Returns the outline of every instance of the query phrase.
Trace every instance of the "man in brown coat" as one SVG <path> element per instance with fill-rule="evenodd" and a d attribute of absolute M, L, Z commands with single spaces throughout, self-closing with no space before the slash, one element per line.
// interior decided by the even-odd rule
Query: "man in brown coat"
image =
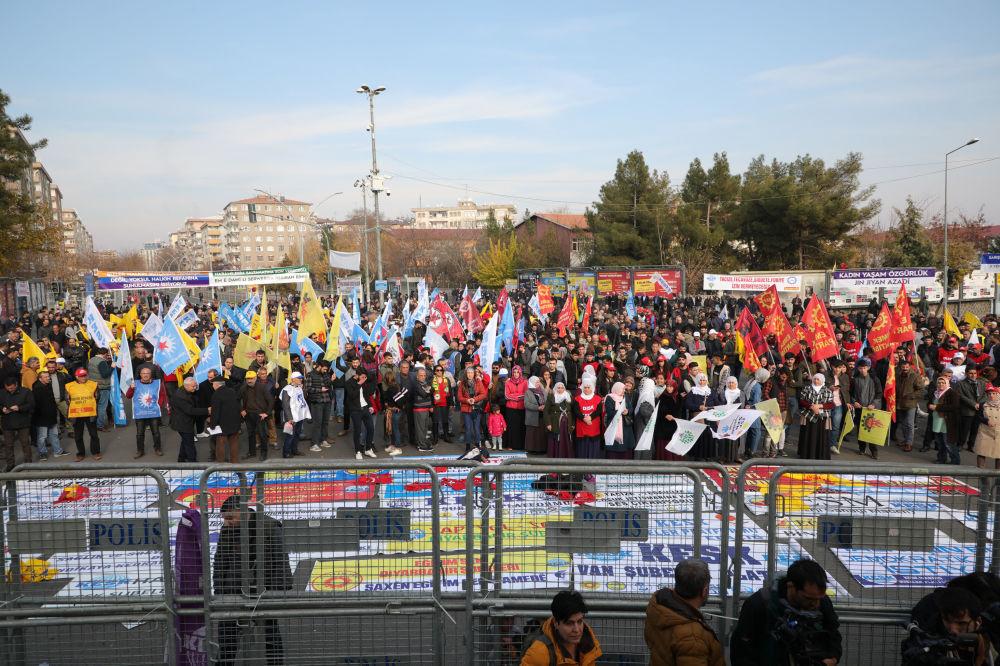
<path fill-rule="evenodd" d="M 675 568 L 675 587 L 662 589 L 655 593 L 647 606 L 644 636 L 649 649 L 651 666 L 725 666 L 723 649 L 715 633 L 705 620 L 700 611 L 709 596 L 710 573 L 706 563 L 696 557 L 680 561 Z"/>
<path fill-rule="evenodd" d="M 925 378 L 913 369 L 909 361 L 904 358 L 898 364 L 896 370 L 896 404 L 897 428 L 901 437 L 901 444 L 903 451 L 908 452 L 912 450 L 914 431 L 914 421 L 919 399 L 928 382 Z"/>

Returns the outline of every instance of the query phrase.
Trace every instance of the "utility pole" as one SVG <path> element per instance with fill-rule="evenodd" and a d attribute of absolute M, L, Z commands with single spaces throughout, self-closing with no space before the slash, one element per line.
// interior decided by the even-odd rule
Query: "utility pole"
<path fill-rule="evenodd" d="M 363 201 L 364 227 L 363 232 L 364 258 L 364 286 L 365 290 L 366 304 L 370 302 L 370 272 L 369 249 L 369 238 L 368 240 L 369 228 L 367 202 L 367 192 L 368 182 L 366 178 L 361 178 L 355 181 L 354 185 L 361 190 Z"/>
<path fill-rule="evenodd" d="M 373 194 L 373 201 L 375 221 L 375 234 L 377 269 L 377 280 L 383 280 L 383 271 L 379 201 L 379 193 L 384 190 L 384 179 L 379 174 L 376 149 L 376 134 L 374 114 L 374 97 L 385 91 L 385 87 L 378 87 L 372 88 L 363 84 L 356 92 L 368 95 L 370 120 L 369 129 L 371 141 L 372 164 L 369 179 L 370 188 Z"/>
<path fill-rule="evenodd" d="M 978 142 L 979 138 L 972 138 L 960 146 L 950 151 L 945 154 L 944 187 L 943 232 L 943 259 L 944 267 L 942 278 L 943 289 L 942 306 L 943 304 L 942 313 L 948 313 L 949 290 L 948 267 L 949 257 L 948 252 L 949 248 L 948 233 L 948 207 L 947 203 L 948 189 L 948 174 L 949 158 L 951 154 Z M 961 298 L 961 283 L 960 285 L 960 300 Z"/>

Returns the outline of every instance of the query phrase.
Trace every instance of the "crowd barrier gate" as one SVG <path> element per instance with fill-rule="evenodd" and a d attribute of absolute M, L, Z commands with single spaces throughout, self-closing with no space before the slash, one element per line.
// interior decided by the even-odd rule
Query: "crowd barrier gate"
<path fill-rule="evenodd" d="M 530 619 L 545 620 L 552 593 L 572 587 L 584 593 L 608 663 L 645 663 L 644 608 L 655 589 L 670 582 L 676 560 L 698 554 L 709 562 L 713 576 L 712 595 L 704 611 L 724 643 L 745 597 L 797 556 L 808 555 L 828 569 L 847 647 L 843 664 L 896 664 L 910 607 L 932 587 L 961 571 L 1000 569 L 993 547 L 1000 535 L 996 517 L 1000 472 L 966 467 L 799 461 L 750 460 L 738 469 L 713 464 L 515 459 L 499 464 L 406 460 L 327 463 L 272 462 L 240 465 L 24 465 L 0 477 L 3 513 L 0 542 L 6 552 L 0 586 L 0 666 L 51 663 L 173 664 L 191 635 L 182 631 L 185 617 L 204 622 L 203 646 L 214 660 L 235 639 L 244 663 L 265 663 L 279 628 L 286 663 L 514 664 Z M 175 586 L 179 553 L 170 554 L 180 510 L 193 505 L 201 510 L 203 592 L 193 595 Z M 223 500 L 238 497 L 239 570 L 252 573 L 236 581 L 236 593 L 215 594 L 212 585 Z M 249 510 L 281 520 L 288 567 L 288 589 L 268 589 L 267 550 L 278 539 L 262 520 L 251 523 Z"/>

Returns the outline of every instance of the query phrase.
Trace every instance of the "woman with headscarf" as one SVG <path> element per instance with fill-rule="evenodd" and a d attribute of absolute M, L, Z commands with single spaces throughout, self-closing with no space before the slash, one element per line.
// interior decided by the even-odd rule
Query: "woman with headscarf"
<path fill-rule="evenodd" d="M 547 396 L 543 415 L 543 419 L 547 436 L 547 454 L 549 458 L 575 458 L 575 454 L 573 441 L 574 419 L 574 402 L 571 395 L 562 382 L 558 382 Z"/>
<path fill-rule="evenodd" d="M 592 459 L 604 458 L 602 436 L 602 399 L 595 393 L 596 382 L 588 377 L 582 385 L 581 392 L 573 401 L 574 409 L 576 445 L 577 458 Z"/>
<path fill-rule="evenodd" d="M 746 406 L 746 395 L 739 387 L 737 377 L 729 375 L 725 383 L 719 390 L 719 405 L 738 404 L 741 409 Z M 718 451 L 722 462 L 727 463 L 742 462 L 738 457 L 741 438 L 737 440 L 718 440 Z"/>
<path fill-rule="evenodd" d="M 504 442 L 504 448 L 510 450 L 524 450 L 525 430 L 525 393 L 529 387 L 520 366 L 516 365 L 511 368 L 510 376 L 504 385 L 504 408 L 507 427 L 503 434 Z"/>
<path fill-rule="evenodd" d="M 528 381 L 528 387 L 524 394 L 524 421 L 525 425 L 524 448 L 528 453 L 542 454 L 546 452 L 547 446 L 546 432 L 543 426 L 542 421 L 546 400 L 546 392 L 538 376 L 532 376 Z"/>
<path fill-rule="evenodd" d="M 656 385 L 653 379 L 646 377 L 640 381 L 637 397 L 635 401 L 634 416 L 634 429 L 636 444 L 633 454 L 635 460 L 651 460 L 653 456 L 653 440 L 655 435 L 657 410 L 656 399 Z"/>
<path fill-rule="evenodd" d="M 684 403 L 689 419 L 701 412 L 709 410 L 719 404 L 718 395 L 710 389 L 708 376 L 700 372 L 695 378 L 685 399 Z M 717 460 L 716 444 L 713 435 L 713 429 L 711 425 L 703 431 L 698 440 L 686 456 L 688 459 L 701 460 Z"/>
<path fill-rule="evenodd" d="M 680 396 L 677 383 L 663 377 L 663 390 L 658 397 L 657 404 L 656 427 L 654 433 L 654 459 L 662 461 L 673 461 L 682 460 L 682 457 L 666 449 L 676 430 L 675 419 L 684 417 L 684 402 Z M 659 388 L 660 377 L 657 382 Z"/>
<path fill-rule="evenodd" d="M 821 373 L 816 373 L 812 376 L 811 383 L 800 390 L 799 401 L 801 425 L 798 446 L 798 455 L 799 459 L 831 460 L 828 432 L 831 426 L 830 413 L 834 406 L 832 391 L 825 385 L 825 376 Z"/>
<path fill-rule="evenodd" d="M 604 423 L 603 438 L 608 459 L 631 459 L 635 441 L 633 428 L 634 418 L 632 407 L 632 402 L 626 392 L 626 385 L 622 382 L 615 382 L 612 386 L 610 392 L 604 399 Z"/>

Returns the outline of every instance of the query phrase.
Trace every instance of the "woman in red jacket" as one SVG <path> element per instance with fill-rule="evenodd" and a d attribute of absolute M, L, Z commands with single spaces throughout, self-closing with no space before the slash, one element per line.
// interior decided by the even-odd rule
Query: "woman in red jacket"
<path fill-rule="evenodd" d="M 574 398 L 575 433 L 576 439 L 576 454 L 578 458 L 587 458 L 592 459 L 603 458 L 603 448 L 601 444 L 602 426 L 602 400 L 595 390 L 596 383 L 594 379 L 589 377 L 583 381 L 581 393 Z"/>
<path fill-rule="evenodd" d="M 458 399 L 463 419 L 465 448 L 467 452 L 473 448 L 479 446 L 482 433 L 481 419 L 483 411 L 483 406 L 487 396 L 487 389 L 483 381 L 476 377 L 476 371 L 474 367 L 470 366 L 465 369 L 465 375 L 459 383 L 458 392 Z"/>
<path fill-rule="evenodd" d="M 503 436 L 504 440 L 504 449 L 523 450 L 525 430 L 524 395 L 527 388 L 527 381 L 524 377 L 520 366 L 515 365 L 511 368 L 510 376 L 504 384 L 505 410 L 505 418 L 507 426 Z"/>

